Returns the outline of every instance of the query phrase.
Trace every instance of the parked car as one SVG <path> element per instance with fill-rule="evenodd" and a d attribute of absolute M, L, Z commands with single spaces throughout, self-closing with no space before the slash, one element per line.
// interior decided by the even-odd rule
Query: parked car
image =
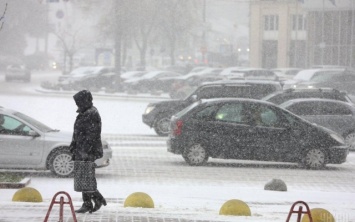
<path fill-rule="evenodd" d="M 280 68 L 276 69 L 272 69 L 271 71 L 273 71 L 278 77 L 280 81 L 283 81 L 292 79 L 298 72 L 302 70 L 303 69 L 297 68 Z"/>
<path fill-rule="evenodd" d="M 114 67 L 100 66 L 87 66 L 85 67 L 80 67 L 73 70 L 70 74 L 66 75 L 60 76 L 58 80 L 61 87 L 68 89 L 79 89 L 86 88 L 90 89 L 93 88 L 110 87 L 112 83 L 116 83 L 121 82 L 119 74 L 117 74 Z"/>
<path fill-rule="evenodd" d="M 345 91 L 349 94 L 355 95 L 355 71 L 349 71 L 348 70 L 338 73 L 328 72 L 330 73 L 325 73 L 317 78 L 313 78 L 313 80 L 307 82 L 303 82 L 296 85 L 297 88 L 313 88 L 328 87 L 343 91 Z"/>
<path fill-rule="evenodd" d="M 38 121 L 22 113 L 12 110 L 0 107 L 0 168 L 13 169 L 24 169 L 49 170 L 57 176 L 60 177 L 67 177 L 72 175 L 75 166 L 71 160 L 72 156 L 69 151 L 69 147 L 72 137 L 72 133 L 68 132 L 62 132 L 59 130 L 53 129 Z M 112 150 L 109 144 L 104 140 L 102 140 L 103 148 L 103 157 L 95 161 L 97 167 L 104 167 L 110 165 L 110 159 L 112 156 Z"/>
<path fill-rule="evenodd" d="M 128 79 L 140 77 L 147 73 L 147 71 L 127 71 L 129 72 L 122 73 L 120 76 L 123 81 Z"/>
<path fill-rule="evenodd" d="M 302 70 L 296 74 L 293 78 L 294 79 L 284 81 L 284 89 L 291 88 L 296 88 L 297 86 L 297 84 L 299 84 L 303 82 L 310 82 L 317 81 L 317 79 L 321 79 L 324 74 L 329 73 L 338 74 L 346 70 L 343 68 L 335 69 L 337 68 L 324 69 L 320 68 L 322 69 L 317 68 L 319 69 L 308 69 Z"/>
<path fill-rule="evenodd" d="M 239 72 L 239 70 L 247 68 L 248 67 L 226 67 L 228 68 L 224 68 L 220 74 L 220 75 L 225 76 L 233 75 L 235 73 Z"/>
<path fill-rule="evenodd" d="M 243 98 L 254 98 L 259 99 L 268 94 L 282 89 L 279 82 L 269 81 L 243 80 L 237 81 L 222 81 L 203 84 L 199 87 L 189 96 L 182 100 L 172 100 L 150 103 L 146 109 L 142 116 L 143 123 L 154 129 L 158 135 L 165 136 L 169 134 L 169 124 L 171 116 L 175 113 L 185 108 L 196 101 L 201 99 L 226 97 Z"/>
<path fill-rule="evenodd" d="M 353 104 L 335 100 L 310 98 L 311 99 L 298 99 L 290 100 L 279 105 L 283 108 L 311 122 L 330 129 L 336 132 L 345 138 L 345 142 L 351 149 L 355 149 L 355 107 Z"/>
<path fill-rule="evenodd" d="M 223 71 L 222 70 L 221 75 L 226 77 L 226 79 L 234 80 L 237 79 L 254 79 L 271 80 L 275 81 L 279 80 L 277 75 L 272 71 L 266 69 L 258 68 L 242 68 L 233 70 L 228 74 L 227 74 Z"/>
<path fill-rule="evenodd" d="M 174 72 L 166 71 L 151 71 L 153 72 L 148 72 L 142 76 L 140 77 L 129 79 L 124 81 L 125 86 L 127 90 L 131 89 L 133 90 L 137 90 L 141 92 L 148 92 L 154 90 L 161 90 L 166 91 L 166 87 L 170 86 L 169 85 L 168 81 L 170 81 L 170 79 L 164 80 L 164 77 L 171 77 L 182 76 L 182 74 Z"/>
<path fill-rule="evenodd" d="M 290 100 L 279 105 L 283 108 L 311 122 L 330 129 L 336 132 L 345 138 L 345 142 L 351 149 L 355 149 L 355 108 L 353 104 L 348 103 L 340 101 L 325 99 L 319 99 L 313 98 L 309 99 L 300 99 Z"/>
<path fill-rule="evenodd" d="M 170 90 L 169 94 L 170 98 L 175 99 L 183 99 L 187 97 L 189 95 L 201 85 L 205 83 L 221 81 L 225 79 L 222 76 L 213 74 L 208 74 L 204 75 L 194 76 L 187 80 L 184 80 L 176 79 L 173 83 Z"/>
<path fill-rule="evenodd" d="M 15 64 L 7 66 L 5 73 L 5 81 L 20 80 L 24 81 L 25 82 L 30 82 L 31 80 L 31 71 L 24 65 Z"/>
<path fill-rule="evenodd" d="M 335 89 L 329 88 L 291 88 L 284 90 L 275 92 L 268 95 L 263 98 L 262 99 L 262 100 L 271 102 L 278 105 L 285 102 L 289 100 L 303 98 L 321 98 L 337 100 L 352 103 L 351 99 L 346 92 L 343 92 Z"/>
<path fill-rule="evenodd" d="M 344 139 L 336 133 L 326 128 L 315 125 L 271 103 L 259 100 L 245 99 L 220 98 L 199 101 L 176 114 L 172 117 L 169 136 L 167 143 L 168 151 L 182 156 L 189 165 L 199 166 L 205 164 L 209 158 L 254 160 L 298 163 L 308 168 L 317 169 L 321 168 L 328 164 L 340 164 L 346 161 L 350 148 L 344 144 Z"/>
<path fill-rule="evenodd" d="M 191 90 L 196 88 L 198 86 L 203 82 L 216 81 L 225 79 L 218 74 L 224 69 L 216 68 L 206 68 L 198 72 L 192 72 L 185 75 L 179 76 L 162 78 L 170 81 L 170 85 L 167 88 L 169 92 L 170 97 L 173 98 L 184 98 L 189 94 L 192 92 Z M 190 89 L 190 91 L 191 92 L 187 94 L 187 93 Z"/>

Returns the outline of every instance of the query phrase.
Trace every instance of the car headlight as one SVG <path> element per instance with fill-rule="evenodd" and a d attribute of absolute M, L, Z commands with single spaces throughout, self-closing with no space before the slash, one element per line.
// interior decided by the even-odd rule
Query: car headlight
<path fill-rule="evenodd" d="M 146 111 L 145 109 L 145 114 L 149 114 L 155 107 L 156 106 L 147 106 Z"/>
<path fill-rule="evenodd" d="M 344 138 L 336 134 L 332 133 L 329 135 L 335 140 L 340 143 L 344 144 L 345 143 Z"/>

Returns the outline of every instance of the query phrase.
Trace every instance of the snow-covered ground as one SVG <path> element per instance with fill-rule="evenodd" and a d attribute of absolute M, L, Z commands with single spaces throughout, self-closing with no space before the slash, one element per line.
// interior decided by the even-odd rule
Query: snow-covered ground
<path fill-rule="evenodd" d="M 114 154 L 111 166 L 97 170 L 100 191 L 109 199 L 109 204 L 93 215 L 87 215 L 85 220 L 81 215 L 81 221 L 102 221 L 95 219 L 96 216 L 116 212 L 114 215 L 140 215 L 149 217 L 182 218 L 193 220 L 230 221 L 285 221 L 291 206 L 295 201 L 302 200 L 307 202 L 311 208 L 324 208 L 331 212 L 338 221 L 355 221 L 355 158 L 352 152 L 347 163 L 320 171 L 308 171 L 294 167 L 288 168 L 284 166 L 271 165 L 261 166 L 240 162 L 234 167 L 235 162 L 221 161 L 205 167 L 191 167 L 184 164 L 182 158 L 167 152 L 165 147 L 145 147 L 125 147 L 121 146 L 113 147 Z M 76 106 L 71 97 L 24 96 L 8 96 L 0 95 L 0 102 L 1 106 L 15 109 L 35 118 L 54 128 L 68 131 L 72 129 L 76 114 Z M 146 106 L 149 101 L 131 101 L 108 98 L 94 98 L 94 104 L 99 110 L 102 117 L 104 134 L 123 134 L 150 135 L 154 137 L 154 131 L 142 123 L 141 116 Z M 32 180 L 30 186 L 41 192 L 44 202 L 29 204 L 36 209 L 42 209 L 41 214 L 47 210 L 51 199 L 56 191 L 65 190 L 72 195 L 76 207 L 80 205 L 80 193 L 74 192 L 72 179 L 61 179 L 49 177 L 49 174 L 32 173 Z M 15 203 L 11 201 L 12 197 L 16 190 L 12 189 L 1 189 L 0 194 L 0 207 L 1 221 L 20 221 L 14 218 L 29 218 L 38 216 L 38 210 L 28 210 L 28 203 Z M 238 199 L 247 203 L 251 209 L 252 217 L 222 216 L 218 215 L 221 206 L 229 199 Z M 123 201 L 129 194 L 140 191 L 145 192 L 151 196 L 155 203 L 155 209 L 135 209 L 123 207 Z M 288 186 L 288 192 L 265 191 L 262 186 L 273 178 L 284 179 Z M 23 212 L 23 216 L 13 215 Z M 297 221 L 294 216 L 292 221 Z"/>

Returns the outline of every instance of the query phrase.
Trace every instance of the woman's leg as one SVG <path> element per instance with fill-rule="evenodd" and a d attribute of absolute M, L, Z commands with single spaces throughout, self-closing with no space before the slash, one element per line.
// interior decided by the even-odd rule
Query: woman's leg
<path fill-rule="evenodd" d="M 83 204 L 81 208 L 75 211 L 77 213 L 85 213 L 87 212 L 92 213 L 94 208 L 93 209 L 93 205 L 91 201 L 92 198 L 91 197 L 92 193 L 82 192 L 82 198 L 84 203 Z"/>
<path fill-rule="evenodd" d="M 100 209 L 102 205 L 106 206 L 107 204 L 105 199 L 102 195 L 97 189 L 92 195 L 92 198 L 95 204 L 95 205 L 92 212 L 94 212 Z"/>

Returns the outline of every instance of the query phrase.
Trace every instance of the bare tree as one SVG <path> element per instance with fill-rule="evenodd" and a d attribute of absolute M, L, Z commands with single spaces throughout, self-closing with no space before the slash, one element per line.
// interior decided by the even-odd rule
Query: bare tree
<path fill-rule="evenodd" d="M 5 7 L 3 14 L 0 18 L 1 26 L 0 24 L 0 29 L 1 31 L 4 23 L 3 19 L 4 21 L 5 17 L 5 16 L 7 8 L 7 4 L 6 2 Z"/>
<path fill-rule="evenodd" d="M 161 11 L 159 23 L 159 27 L 164 37 L 163 39 L 166 41 L 169 47 L 169 53 L 171 65 L 175 65 L 175 53 L 177 46 L 178 42 L 188 35 L 188 34 L 193 28 L 196 23 L 197 18 L 195 13 L 197 10 L 194 1 L 190 0 L 172 0 L 170 1 L 162 1 L 160 6 Z"/>
<path fill-rule="evenodd" d="M 55 33 L 54 31 L 54 34 L 58 39 L 60 43 L 63 50 L 63 59 L 64 71 L 66 71 L 67 57 L 69 61 L 69 67 L 68 71 L 70 72 L 73 68 L 74 65 L 73 60 L 74 56 L 79 50 L 84 48 L 87 46 L 91 45 L 91 42 L 86 41 L 84 41 L 88 39 L 81 35 L 82 31 L 82 29 L 77 29 L 73 32 L 67 32 L 69 31 Z"/>

